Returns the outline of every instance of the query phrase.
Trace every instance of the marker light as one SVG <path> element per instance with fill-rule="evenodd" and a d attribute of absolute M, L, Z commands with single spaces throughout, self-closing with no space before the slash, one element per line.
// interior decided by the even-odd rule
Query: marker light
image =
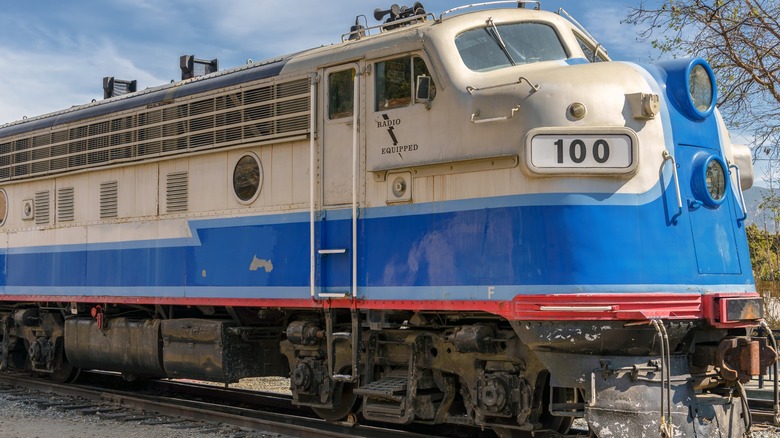
<path fill-rule="evenodd" d="M 703 152 L 695 154 L 693 161 L 692 186 L 694 196 L 700 203 L 709 208 L 716 208 L 724 202 L 729 182 L 726 165 L 719 157 Z"/>
<path fill-rule="evenodd" d="M 726 189 L 726 176 L 724 167 L 719 160 L 713 159 L 707 163 L 705 178 L 705 182 L 709 196 L 715 201 L 719 203 L 722 202 Z"/>

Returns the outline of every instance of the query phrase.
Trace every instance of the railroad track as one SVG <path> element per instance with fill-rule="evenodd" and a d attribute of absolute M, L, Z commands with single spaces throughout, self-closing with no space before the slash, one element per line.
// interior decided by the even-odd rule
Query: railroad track
<path fill-rule="evenodd" d="M 64 402 L 70 407 L 97 414 L 104 418 L 128 421 L 148 419 L 150 412 L 179 421 L 183 419 L 203 423 L 232 425 L 246 431 L 296 437 L 342 437 L 347 436 L 373 438 L 380 437 L 419 438 L 437 436 L 458 436 L 458 430 L 449 431 L 439 427 L 435 430 L 431 428 L 395 430 L 379 426 L 346 422 L 328 422 L 314 417 L 310 411 L 294 407 L 289 396 L 285 395 L 233 389 L 183 382 L 161 381 L 148 381 L 141 385 L 132 385 L 132 390 L 127 390 L 128 384 L 120 382 L 120 378 L 104 375 L 91 375 L 81 384 L 57 384 L 45 379 L 19 374 L 0 373 L 0 384 L 21 388 L 28 390 L 88 401 L 86 405 Z M 32 395 L 31 403 L 37 404 L 42 408 L 50 407 L 52 403 L 38 395 Z M 481 431 L 475 430 L 459 436 L 473 436 Z"/>
<path fill-rule="evenodd" d="M 206 429 L 210 423 L 215 431 L 222 424 L 238 427 L 247 432 L 247 436 L 260 436 L 267 434 L 297 437 L 341 437 L 345 436 L 373 438 L 379 437 L 400 438 L 493 436 L 491 432 L 472 429 L 458 431 L 444 427 L 395 430 L 376 425 L 345 422 L 327 422 L 318 418 L 310 411 L 292 405 L 290 396 L 283 394 L 227 388 L 181 381 L 152 380 L 141 382 L 126 382 L 116 375 L 101 373 L 83 373 L 80 384 L 57 384 L 48 380 L 22 374 L 0 373 L 0 384 L 34 392 L 14 391 L 16 399 L 26 394 L 30 397 L 28 402 L 43 409 L 55 406 L 65 410 L 76 409 L 111 420 L 132 421 L 144 421 L 148 424 L 167 424 L 185 421 L 196 422 Z M 773 403 L 769 400 L 750 397 L 748 401 L 756 430 L 775 430 Z M 52 396 L 44 397 L 40 393 L 72 398 L 71 401 L 52 401 Z M 157 415 L 165 418 L 153 419 Z"/>

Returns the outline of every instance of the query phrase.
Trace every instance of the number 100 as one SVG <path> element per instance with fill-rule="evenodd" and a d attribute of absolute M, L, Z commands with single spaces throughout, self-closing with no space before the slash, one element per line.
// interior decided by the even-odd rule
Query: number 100
<path fill-rule="evenodd" d="M 588 155 L 588 148 L 583 140 L 575 139 L 568 146 L 568 156 L 571 161 L 578 164 L 584 162 Z M 603 138 L 595 141 L 591 148 L 591 153 L 595 161 L 600 164 L 606 163 L 608 161 L 610 154 L 609 144 Z M 554 143 L 557 147 L 557 163 L 564 163 L 564 158 L 565 148 L 563 139 L 559 139 Z"/>

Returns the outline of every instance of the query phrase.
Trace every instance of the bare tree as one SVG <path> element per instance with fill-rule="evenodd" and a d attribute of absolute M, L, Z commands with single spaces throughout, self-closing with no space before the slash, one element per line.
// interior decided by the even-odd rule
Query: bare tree
<path fill-rule="evenodd" d="M 649 40 L 663 55 L 684 56 L 699 56 L 705 58 L 712 66 L 719 84 L 718 104 L 729 128 L 742 132 L 753 139 L 754 156 L 780 160 L 780 21 L 780 0 L 661 0 L 651 7 L 645 1 L 632 10 L 624 21 L 640 26 L 640 37 Z"/>

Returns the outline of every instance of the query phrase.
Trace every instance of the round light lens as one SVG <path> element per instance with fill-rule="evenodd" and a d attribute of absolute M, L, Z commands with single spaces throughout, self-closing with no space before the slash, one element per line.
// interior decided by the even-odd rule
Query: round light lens
<path fill-rule="evenodd" d="M 705 67 L 700 64 L 696 64 L 691 69 L 689 79 L 689 90 L 692 102 L 697 110 L 703 113 L 710 109 L 713 101 L 713 85 L 709 74 Z"/>
<path fill-rule="evenodd" d="M 724 198 L 726 189 L 726 175 L 725 170 L 719 160 L 712 159 L 707 164 L 705 179 L 707 191 L 714 201 L 719 202 Z"/>

